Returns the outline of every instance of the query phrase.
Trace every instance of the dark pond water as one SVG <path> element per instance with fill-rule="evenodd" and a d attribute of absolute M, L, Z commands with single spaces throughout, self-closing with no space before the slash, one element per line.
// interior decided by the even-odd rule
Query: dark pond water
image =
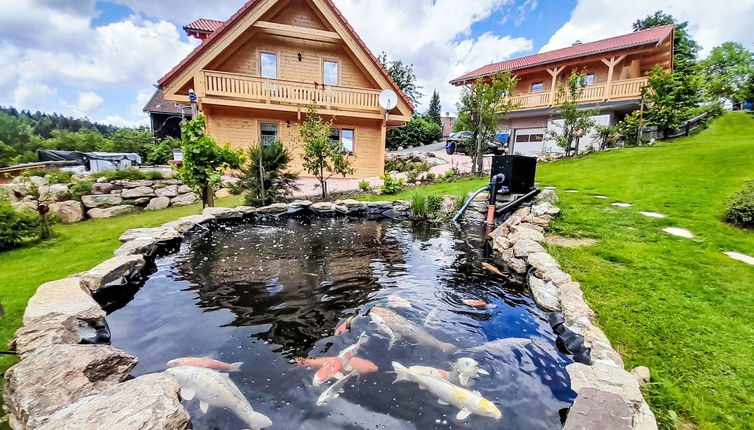
<path fill-rule="evenodd" d="M 230 363 L 244 362 L 240 371 L 229 376 L 257 410 L 271 418 L 274 429 L 560 429 L 559 409 L 569 407 L 574 397 L 565 368 L 573 360 L 559 352 L 545 313 L 537 308 L 525 292 L 480 267 L 485 260 L 482 227 L 467 226 L 463 230 L 419 224 L 333 219 L 283 219 L 224 227 L 217 231 L 197 233 L 183 243 L 179 252 L 156 260 L 157 270 L 128 305 L 108 316 L 114 345 L 140 357 L 135 375 L 165 370 L 168 360 L 186 356 L 207 356 Z M 436 397 L 413 382 L 393 383 L 392 360 L 407 366 L 422 365 L 451 370 L 451 363 L 462 357 L 473 357 L 490 375 L 480 377 L 473 387 L 503 412 L 502 420 L 473 415 L 464 421 L 456 420 L 457 407 L 439 405 Z M 362 330 L 370 336 L 357 355 L 378 365 L 379 371 L 348 380 L 340 397 L 320 407 L 314 403 L 329 384 L 314 387 L 311 382 L 316 369 L 298 364 L 297 357 L 331 357 L 355 342 Z M 403 338 L 391 348 L 368 316 L 356 319 L 345 334 L 333 337 L 333 330 L 351 314 L 363 315 L 374 306 L 390 309 L 440 339 L 458 347 L 450 353 Z M 191 414 L 193 429 L 240 429 L 246 426 L 229 411 L 213 407 L 203 415 L 195 401 L 183 401 Z M 497 306 L 489 309 L 477 309 L 461 303 L 465 299 L 479 299 Z M 410 301 L 411 308 L 389 307 L 391 294 Z M 486 343 L 504 338 L 525 338 L 531 341 L 498 342 L 497 349 Z M 484 350 L 467 350 L 484 345 Z"/>

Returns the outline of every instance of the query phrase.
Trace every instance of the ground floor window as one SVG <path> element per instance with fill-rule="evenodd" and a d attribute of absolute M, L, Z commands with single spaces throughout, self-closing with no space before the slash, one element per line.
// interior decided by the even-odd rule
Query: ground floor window
<path fill-rule="evenodd" d="M 541 134 L 518 134 L 516 137 L 515 142 L 540 142 L 544 139 L 544 135 L 540 133 Z"/>
<path fill-rule="evenodd" d="M 354 140 L 355 133 L 353 129 L 347 129 L 331 129 L 331 133 L 330 140 L 334 142 L 339 142 L 342 146 L 344 151 L 348 153 L 353 153 L 354 145 Z"/>
<path fill-rule="evenodd" d="M 273 142 L 278 141 L 278 125 L 270 123 L 261 124 L 260 136 L 260 140 L 263 145 L 267 145 Z"/>

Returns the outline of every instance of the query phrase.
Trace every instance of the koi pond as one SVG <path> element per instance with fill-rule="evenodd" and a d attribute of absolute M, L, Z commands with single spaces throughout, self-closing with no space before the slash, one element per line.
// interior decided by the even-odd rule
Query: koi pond
<path fill-rule="evenodd" d="M 129 304 L 108 316 L 113 345 L 141 358 L 134 375 L 163 371 L 168 367 L 191 377 L 216 376 L 187 388 L 177 376 L 194 430 L 259 428 L 282 429 L 560 429 L 562 409 L 570 407 L 575 397 L 565 367 L 574 360 L 559 350 L 546 312 L 539 309 L 521 286 L 510 282 L 491 267 L 483 226 L 452 227 L 402 221 L 351 220 L 327 218 L 282 218 L 227 225 L 212 229 L 194 229 L 175 253 L 155 259 L 155 270 Z"/>

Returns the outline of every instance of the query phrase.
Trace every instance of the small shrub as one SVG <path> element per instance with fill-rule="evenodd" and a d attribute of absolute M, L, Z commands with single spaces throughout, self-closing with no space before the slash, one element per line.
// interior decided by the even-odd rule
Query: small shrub
<path fill-rule="evenodd" d="M 733 194 L 727 202 L 726 206 L 725 221 L 739 227 L 745 228 L 754 229 L 754 180 L 748 180 L 742 189 Z"/>
<path fill-rule="evenodd" d="M 440 195 L 432 194 L 427 196 L 426 200 L 427 202 L 427 211 L 430 216 L 434 218 L 437 217 L 440 211 L 442 204 L 443 197 Z"/>
<path fill-rule="evenodd" d="M 370 184 L 369 182 L 365 180 L 361 180 L 358 184 L 359 189 L 364 192 L 368 191 L 370 188 Z"/>
<path fill-rule="evenodd" d="M 122 169 L 99 172 L 92 175 L 92 178 L 95 179 L 101 177 L 105 177 L 108 181 L 115 180 L 137 180 L 146 179 L 145 173 L 135 168 L 128 169 Z M 158 172 L 149 172 L 152 173 L 160 173 Z"/>
<path fill-rule="evenodd" d="M 92 192 L 92 183 L 88 181 L 74 181 L 73 185 L 69 186 L 69 191 L 72 199 L 75 200 L 80 201 L 82 196 L 86 195 L 90 195 Z"/>
<path fill-rule="evenodd" d="M 400 191 L 405 187 L 403 178 L 395 179 L 391 177 L 390 173 L 386 172 L 383 176 L 380 176 L 380 179 L 384 181 L 380 188 L 382 193 L 383 194 L 393 194 Z"/>
<path fill-rule="evenodd" d="M 17 212 L 9 202 L 0 200 L 0 250 L 4 250 L 12 248 L 20 244 L 23 240 L 38 237 L 40 225 L 40 218 L 38 214 L 31 210 L 22 212 Z"/>
<path fill-rule="evenodd" d="M 412 213 L 415 218 L 427 218 L 428 213 L 427 206 L 427 196 L 419 192 L 414 192 L 411 197 Z"/>
<path fill-rule="evenodd" d="M 429 183 L 433 182 L 435 180 L 436 176 L 436 174 L 430 172 L 425 175 L 423 181 Z"/>
<path fill-rule="evenodd" d="M 413 184 L 417 182 L 418 181 L 418 177 L 420 173 L 418 170 L 410 170 L 407 174 L 407 181 L 408 183 Z"/>
<path fill-rule="evenodd" d="M 158 180 L 165 179 L 165 177 L 161 172 L 157 171 L 150 171 L 144 173 L 144 178 L 150 180 Z"/>
<path fill-rule="evenodd" d="M 457 175 L 457 171 L 454 169 L 450 169 L 444 173 L 444 176 L 447 178 L 451 178 Z"/>

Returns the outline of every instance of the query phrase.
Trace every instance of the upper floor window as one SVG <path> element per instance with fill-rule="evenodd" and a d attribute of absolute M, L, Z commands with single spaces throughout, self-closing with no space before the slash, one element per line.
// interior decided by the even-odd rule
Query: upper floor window
<path fill-rule="evenodd" d="M 261 76 L 265 78 L 277 78 L 277 54 L 268 52 L 260 52 L 260 68 Z"/>
<path fill-rule="evenodd" d="M 273 142 L 278 141 L 278 125 L 270 123 L 263 123 L 260 127 L 261 129 L 260 140 L 263 145 L 268 145 Z"/>
<path fill-rule="evenodd" d="M 595 82 L 595 75 L 593 74 L 587 74 L 585 77 L 585 85 L 593 85 Z"/>
<path fill-rule="evenodd" d="M 544 86 L 543 82 L 536 82 L 531 84 L 531 92 L 542 92 L 544 88 Z"/>
<path fill-rule="evenodd" d="M 323 82 L 328 85 L 339 85 L 339 63 L 336 61 L 329 61 L 325 60 L 327 61 L 323 61 Z"/>

